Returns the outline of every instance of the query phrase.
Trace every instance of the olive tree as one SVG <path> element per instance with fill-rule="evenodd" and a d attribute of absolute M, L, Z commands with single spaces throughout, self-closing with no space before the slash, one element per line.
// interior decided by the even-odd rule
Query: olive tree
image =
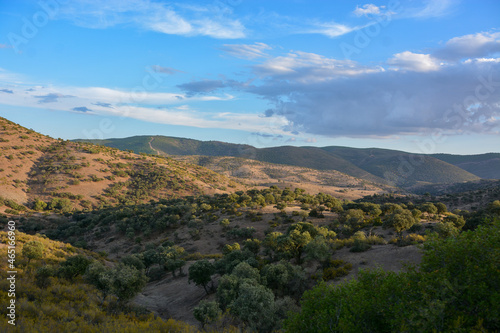
<path fill-rule="evenodd" d="M 197 285 L 203 287 L 207 295 L 209 294 L 209 290 L 207 287 L 210 282 L 212 284 L 210 289 L 213 289 L 213 285 L 212 276 L 215 272 L 215 267 L 212 263 L 205 259 L 196 262 L 189 267 L 189 275 L 188 282 L 193 282 Z"/>

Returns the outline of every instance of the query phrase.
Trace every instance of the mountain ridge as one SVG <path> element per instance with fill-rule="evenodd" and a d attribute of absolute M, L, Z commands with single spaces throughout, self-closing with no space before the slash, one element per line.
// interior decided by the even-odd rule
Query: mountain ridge
<path fill-rule="evenodd" d="M 431 155 L 416 154 L 395 150 L 376 148 L 356 148 L 337 146 L 318 147 L 306 146 L 299 147 L 293 146 L 283 146 L 264 148 L 257 148 L 249 145 L 235 144 L 219 141 L 203 141 L 191 139 L 156 135 L 154 136 L 136 136 L 128 138 L 100 140 L 92 140 L 93 143 L 108 145 L 120 149 L 135 149 L 129 142 L 135 142 L 137 152 L 152 152 L 151 148 L 143 144 L 137 145 L 138 141 L 148 141 L 153 138 L 151 147 L 167 156 L 172 155 L 182 156 L 191 155 L 242 157 L 259 161 L 310 168 L 318 170 L 336 170 L 351 176 L 386 185 L 393 185 L 408 189 L 424 185 L 439 183 L 458 183 L 479 180 L 484 173 L 477 171 L 480 167 L 470 167 L 468 171 L 457 165 Z M 492 174 L 500 179 L 500 175 Z"/>

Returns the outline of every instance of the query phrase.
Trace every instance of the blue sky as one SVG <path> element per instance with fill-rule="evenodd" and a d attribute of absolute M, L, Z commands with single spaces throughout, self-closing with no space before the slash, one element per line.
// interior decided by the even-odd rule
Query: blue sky
<path fill-rule="evenodd" d="M 45 134 L 66 139 L 126 137 L 136 135 L 164 135 L 250 144 L 258 147 L 288 145 L 379 147 L 422 153 L 447 153 L 468 154 L 500 152 L 500 1 L 435 0 L 423 1 L 292 1 L 228 0 L 175 2 L 144 0 L 66 0 L 16 1 L 0 0 L 0 115 Z"/>

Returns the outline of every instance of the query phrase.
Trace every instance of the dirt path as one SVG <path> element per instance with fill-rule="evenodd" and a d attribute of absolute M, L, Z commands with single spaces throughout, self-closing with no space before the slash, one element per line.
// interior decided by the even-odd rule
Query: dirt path
<path fill-rule="evenodd" d="M 154 141 L 154 137 L 151 137 L 151 140 L 149 141 L 149 145 L 152 150 L 156 152 L 157 155 L 161 155 L 161 152 L 158 150 L 154 148 L 153 149 L 152 142 Z"/>

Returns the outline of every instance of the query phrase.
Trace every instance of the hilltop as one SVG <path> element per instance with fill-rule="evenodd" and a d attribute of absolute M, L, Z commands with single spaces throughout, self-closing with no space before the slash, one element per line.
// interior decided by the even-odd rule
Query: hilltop
<path fill-rule="evenodd" d="M 329 147 L 301 147 L 287 146 L 267 148 L 257 148 L 247 145 L 234 144 L 216 141 L 201 141 L 190 139 L 160 136 L 137 136 L 132 138 L 99 140 L 91 142 L 122 149 L 131 149 L 137 152 L 143 152 L 159 154 L 166 156 L 182 156 L 191 155 L 237 157 L 264 162 L 302 167 L 324 171 L 334 170 L 366 181 L 382 185 L 390 185 L 412 190 L 421 186 L 432 184 L 446 184 L 476 181 L 485 175 L 476 168 L 461 168 L 464 164 L 454 163 L 434 155 L 422 155 L 393 150 L 372 148 L 365 149 L 333 146 Z M 495 161 L 490 159 L 489 165 L 494 165 Z M 490 176 L 500 177 L 490 172 Z M 490 171 L 494 167 L 488 167 Z"/>
<path fill-rule="evenodd" d="M 0 197 L 31 208 L 38 201 L 41 208 L 45 203 L 66 211 L 73 209 L 88 209 L 110 205 L 147 202 L 152 199 L 167 198 L 201 194 L 227 193 L 229 189 L 234 191 L 244 186 L 206 168 L 172 159 L 167 157 L 140 155 L 127 151 L 86 143 L 57 140 L 35 132 L 0 117 Z M 14 211 L 22 209 L 11 202 Z"/>

